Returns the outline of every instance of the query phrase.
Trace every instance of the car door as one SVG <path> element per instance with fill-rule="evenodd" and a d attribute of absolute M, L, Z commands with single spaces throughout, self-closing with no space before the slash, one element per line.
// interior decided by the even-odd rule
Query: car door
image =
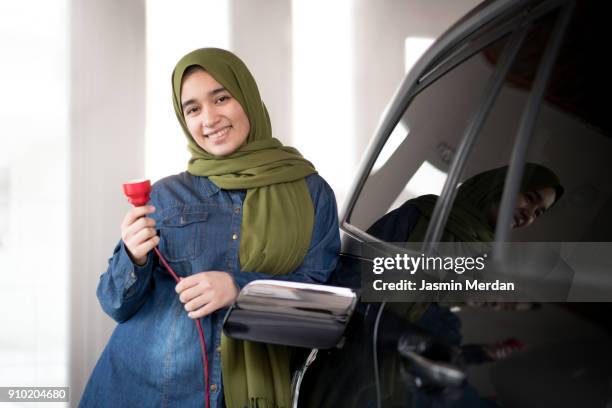
<path fill-rule="evenodd" d="M 341 348 L 320 355 L 305 381 L 301 403 L 306 406 L 479 406 L 490 402 L 483 396 L 492 396 L 507 406 L 603 406 L 609 398 L 605 362 L 611 363 L 609 303 L 566 303 L 582 301 L 610 301 L 612 285 L 606 271 L 612 270 L 607 256 L 612 238 L 612 173 L 610 123 L 602 107 L 605 99 L 599 55 L 605 47 L 602 8 L 593 2 L 545 1 L 495 1 L 483 3 L 446 32 L 406 76 L 390 104 L 368 148 L 340 219 L 343 236 L 342 268 L 336 272 L 333 283 L 361 289 L 362 304 Z M 476 174 L 506 166 L 492 240 L 485 242 L 497 265 L 507 271 L 509 278 L 528 286 L 529 294 L 519 298 L 507 297 L 503 301 L 521 300 L 538 308 L 524 313 L 510 307 L 465 307 L 463 297 L 446 296 L 452 327 L 438 330 L 437 324 L 426 326 L 431 332 L 457 344 L 492 342 L 514 336 L 526 341 L 530 349 L 514 358 L 470 369 L 469 384 L 458 390 L 424 389 L 408 366 L 388 355 L 397 351 L 380 349 L 385 341 L 384 316 L 397 310 L 396 305 L 409 305 L 403 316 L 417 323 L 423 311 L 413 305 L 439 304 L 439 298 L 402 293 L 385 293 L 384 298 L 373 289 L 372 264 L 374 257 L 403 253 L 415 256 L 434 253 L 442 247 L 453 215 L 460 186 Z M 528 163 L 535 163 L 552 170 L 561 180 L 564 196 L 528 228 L 512 229 L 512 220 Z M 407 246 L 405 230 L 414 231 L 421 215 L 399 211 L 408 201 L 429 195 L 432 210 L 424 233 Z M 529 258 L 529 252 L 551 254 L 541 263 L 513 262 Z M 393 213 L 390 223 L 379 223 Z M 377 224 L 389 229 L 375 230 Z"/>

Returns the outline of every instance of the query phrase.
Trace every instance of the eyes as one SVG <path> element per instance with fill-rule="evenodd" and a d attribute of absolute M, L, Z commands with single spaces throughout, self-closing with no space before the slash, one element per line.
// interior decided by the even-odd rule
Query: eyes
<path fill-rule="evenodd" d="M 198 102 L 193 102 L 186 107 L 184 111 L 184 116 L 194 116 L 200 113 L 201 109 L 202 109 L 201 104 L 197 103 Z M 231 100 L 231 96 L 228 94 L 220 94 L 222 95 L 215 96 L 212 101 L 214 105 L 219 106 L 225 105 L 227 102 Z"/>
<path fill-rule="evenodd" d="M 199 106 L 195 106 L 194 105 L 187 107 L 185 110 L 185 116 L 189 116 L 199 111 Z"/>
<path fill-rule="evenodd" d="M 534 192 L 526 192 L 524 194 L 526 202 L 531 205 L 538 205 L 542 201 L 540 197 Z M 540 206 L 534 211 L 534 216 L 537 218 L 544 214 L 545 210 L 546 212 L 546 207 Z"/>
<path fill-rule="evenodd" d="M 230 98 L 230 96 L 228 95 L 223 95 L 216 99 L 214 103 L 218 105 L 223 103 L 224 102 L 229 100 Z"/>

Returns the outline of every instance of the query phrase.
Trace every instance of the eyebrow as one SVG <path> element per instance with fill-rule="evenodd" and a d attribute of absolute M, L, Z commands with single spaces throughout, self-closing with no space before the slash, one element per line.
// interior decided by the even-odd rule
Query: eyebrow
<path fill-rule="evenodd" d="M 208 96 L 213 96 L 219 93 L 226 91 L 226 87 L 220 87 L 208 92 Z M 188 106 L 194 103 L 196 103 L 196 98 L 192 98 L 182 103 L 181 106 L 183 110 Z"/>
<path fill-rule="evenodd" d="M 534 191 L 531 192 L 536 196 L 538 203 L 540 203 L 544 200 L 543 199 L 540 193 L 539 192 L 534 190 Z"/>

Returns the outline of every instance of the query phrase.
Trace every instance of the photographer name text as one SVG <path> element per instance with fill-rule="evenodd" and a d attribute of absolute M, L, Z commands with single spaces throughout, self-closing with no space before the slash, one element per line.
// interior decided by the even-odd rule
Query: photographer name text
<path fill-rule="evenodd" d="M 503 282 L 498 280 L 490 282 L 483 282 L 475 279 L 462 282 L 457 282 L 453 280 L 446 282 L 430 282 L 426 280 L 421 280 L 420 283 L 405 279 L 397 281 L 387 282 L 380 279 L 372 281 L 372 288 L 377 291 L 465 291 L 515 291 L 515 284 L 511 282 Z"/>

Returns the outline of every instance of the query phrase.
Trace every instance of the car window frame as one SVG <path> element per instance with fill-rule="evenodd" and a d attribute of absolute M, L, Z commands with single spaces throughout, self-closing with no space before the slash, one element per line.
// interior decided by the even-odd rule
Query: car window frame
<path fill-rule="evenodd" d="M 521 118 L 509 164 L 509 169 L 505 182 L 500 205 L 498 225 L 495 231 L 493 254 L 493 260 L 502 261 L 504 252 L 502 243 L 509 241 L 512 212 L 518 196 L 524 171 L 524 166 L 530 142 L 533 136 L 537 120 L 541 109 L 546 88 L 564 38 L 568 28 L 575 5 L 575 1 L 568 1 L 559 8 L 554 27 L 551 32 L 529 96 Z"/>
<path fill-rule="evenodd" d="M 511 67 L 527 33 L 533 22 L 546 14 L 559 11 L 557 23 L 565 16 L 565 23 L 560 25 L 561 29 L 551 35 L 549 42 L 563 37 L 575 0 L 551 0 L 545 1 L 527 0 L 519 2 L 499 1 L 468 14 L 436 41 L 405 77 L 384 114 L 379 126 L 368 146 L 361 165 L 340 216 L 340 227 L 347 236 L 359 242 L 375 242 L 378 248 L 397 251 L 398 247 L 374 237 L 350 222 L 352 212 L 374 164 L 391 133 L 417 95 L 442 76 L 502 37 L 509 36 L 509 40 L 503 50 L 502 57 L 507 54 L 507 61 L 502 65 Z M 497 73 L 503 68 L 500 62 L 490 78 L 478 108 L 470 120 L 475 126 L 469 126 L 463 136 L 451 165 L 439 200 L 436 204 L 426 236 L 423 250 L 430 252 L 435 250 L 442 233 L 454 199 L 454 191 L 470 152 L 480 133 L 479 128 L 487 117 L 486 113 L 495 102 L 500 85 Z M 518 154 L 512 158 L 506 180 L 514 183 L 525 161 L 525 155 Z M 532 134 L 524 129 L 516 134 L 514 144 L 528 145 Z M 508 186 L 508 193 L 504 190 L 501 203 L 511 204 L 518 194 Z M 520 119 L 522 124 L 527 113 L 539 108 L 542 102 L 540 96 L 538 106 L 531 105 L 529 110 L 525 109 Z M 341 253 L 350 254 L 353 244 L 350 238 Z M 550 72 L 540 81 L 546 84 Z M 506 19 L 500 26 L 495 23 L 501 19 Z"/>

